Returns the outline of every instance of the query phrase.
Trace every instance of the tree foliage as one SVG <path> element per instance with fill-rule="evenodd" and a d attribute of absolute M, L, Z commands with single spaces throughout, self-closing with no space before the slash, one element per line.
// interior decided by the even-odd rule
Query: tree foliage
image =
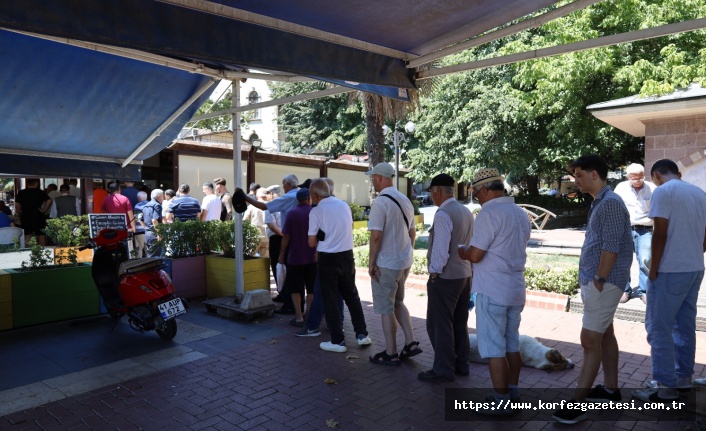
<path fill-rule="evenodd" d="M 281 150 L 293 153 L 308 153 L 317 148 L 327 150 L 335 157 L 345 153 L 360 154 L 366 153 L 365 124 L 362 115 L 362 105 L 356 101 L 349 102 L 347 94 L 338 95 L 281 105 L 278 117 L 278 123 L 285 136 Z M 274 83 L 270 85 L 273 98 L 289 97 L 295 95 L 324 90 L 327 84 L 321 82 L 306 82 L 304 83 Z"/>
<path fill-rule="evenodd" d="M 562 174 L 567 163 L 581 154 L 592 152 L 601 154 L 614 166 L 643 161 L 644 153 L 642 139 L 631 136 L 596 119 L 585 109 L 589 105 L 637 94 L 644 96 L 662 95 L 696 82 L 706 86 L 706 31 L 700 30 L 491 68 L 454 74 L 437 79 L 428 95 L 420 98 L 420 109 L 409 116 L 417 125 L 417 130 L 402 163 L 411 169 L 416 180 L 427 179 L 443 171 L 461 180 L 470 180 L 474 171 L 481 166 L 497 167 L 515 179 L 543 176 L 556 177 Z M 541 26 L 446 58 L 441 65 L 449 65 L 522 52 L 698 18 L 706 16 L 706 3 L 701 0 L 606 0 Z M 366 108 L 359 103 L 350 104 L 344 95 L 283 106 L 279 115 L 291 148 L 318 146 L 329 149 L 335 154 L 366 152 L 364 118 Z M 285 96 L 324 88 L 324 84 L 281 85 L 279 96 Z M 379 120 L 367 139 L 379 141 Z"/>
<path fill-rule="evenodd" d="M 594 118 L 585 108 L 589 105 L 639 93 L 644 96 L 663 94 L 688 85 L 692 81 L 703 82 L 706 75 L 706 32 L 697 31 L 656 39 L 640 41 L 448 76 L 438 81 L 431 97 L 422 100 L 423 108 L 418 117 L 420 140 L 425 144 L 410 155 L 416 177 L 423 178 L 444 171 L 464 180 L 470 179 L 473 171 L 482 165 L 493 165 L 516 177 L 560 172 L 567 162 L 581 154 L 597 151 L 615 165 L 642 160 L 644 154 L 641 140 L 628 135 Z M 602 2 L 542 26 L 448 58 L 444 64 L 454 64 L 526 51 L 692 19 L 706 15 L 706 6 L 699 0 L 622 0 Z"/>

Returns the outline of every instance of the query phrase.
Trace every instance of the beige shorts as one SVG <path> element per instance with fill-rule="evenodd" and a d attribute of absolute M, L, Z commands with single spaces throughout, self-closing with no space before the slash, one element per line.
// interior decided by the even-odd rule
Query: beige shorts
<path fill-rule="evenodd" d="M 379 267 L 380 275 L 379 282 L 371 278 L 373 298 L 373 306 L 374 312 L 381 315 L 394 313 L 394 308 L 399 304 L 403 302 L 404 298 L 405 282 L 410 271 L 410 268 L 402 270 L 396 270 Z"/>
<path fill-rule="evenodd" d="M 605 283 L 602 292 L 599 292 L 595 286 L 593 280 L 585 285 L 581 285 L 581 296 L 584 308 L 583 319 L 583 328 L 589 330 L 603 334 L 613 321 L 623 290 L 614 285 L 609 283 Z"/>

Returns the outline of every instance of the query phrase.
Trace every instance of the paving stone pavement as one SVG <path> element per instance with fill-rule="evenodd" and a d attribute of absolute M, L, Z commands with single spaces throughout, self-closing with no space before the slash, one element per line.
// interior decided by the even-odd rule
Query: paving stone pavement
<path fill-rule="evenodd" d="M 408 289 L 406 301 L 412 315 L 416 335 L 424 352 L 399 367 L 387 367 L 370 364 L 368 356 L 384 348 L 380 318 L 373 313 L 370 287 L 360 273 L 358 285 L 373 346 L 365 349 L 358 347 L 347 315 L 345 327 L 348 352 L 344 354 L 324 352 L 317 345 L 328 338 L 325 329 L 321 337 L 299 338 L 292 335 L 296 329 L 287 324 L 291 316 L 276 316 L 249 323 L 222 319 L 210 314 L 196 301 L 179 324 L 180 332 L 172 343 L 164 343 L 153 334 L 140 334 L 121 329 L 101 335 L 103 340 L 112 339 L 124 349 L 153 342 L 159 347 L 122 360 L 131 362 L 100 364 L 95 360 L 87 370 L 66 373 L 64 386 L 53 377 L 56 398 L 42 402 L 41 393 L 26 394 L 22 391 L 32 385 L 47 385 L 48 378 L 0 391 L 0 407 L 14 397 L 25 401 L 25 408 L 0 412 L 0 430 L 331 430 L 326 421 L 334 420 L 342 430 L 546 430 L 567 428 L 539 416 L 523 421 L 492 420 L 482 416 L 473 416 L 469 422 L 444 421 L 445 388 L 487 388 L 491 387 L 487 365 L 471 364 L 470 375 L 446 384 L 420 382 L 415 375 L 431 367 L 434 354 L 425 330 L 426 296 L 418 290 Z M 577 364 L 577 368 L 549 373 L 524 367 L 521 374 L 521 387 L 526 392 L 544 393 L 547 388 L 565 389 L 575 387 L 581 362 L 579 339 L 581 316 L 576 314 L 525 308 L 520 333 L 536 337 L 547 346 L 555 347 Z M 650 378 L 650 357 L 643 324 L 616 320 L 615 328 L 621 350 L 619 374 L 625 401 L 630 399 L 629 388 L 637 388 Z M 579 430 L 696 430 L 693 414 L 684 415 L 681 421 L 647 421 L 637 412 L 629 412 L 608 421 L 586 421 L 571 428 Z M 706 334 L 697 332 L 696 377 L 706 375 Z M 5 352 L 25 352 L 23 341 L 0 332 L 0 344 Z M 70 338 L 71 328 L 46 333 L 46 340 Z M 61 391 L 75 379 L 84 381 L 85 392 Z M 0 381 L 8 377 L 14 370 L 3 365 L 0 371 Z M 475 332 L 475 315 L 472 311 L 469 320 L 470 331 Z M 42 343 L 42 331 L 32 339 L 37 343 Z M 123 369 L 136 363 L 131 375 Z M 110 383 L 100 383 L 106 378 L 114 378 Z M 170 364 L 165 357 L 175 354 Z M 591 413 L 591 418 L 598 419 L 599 413 Z M 58 355 L 62 347 L 52 347 Z"/>

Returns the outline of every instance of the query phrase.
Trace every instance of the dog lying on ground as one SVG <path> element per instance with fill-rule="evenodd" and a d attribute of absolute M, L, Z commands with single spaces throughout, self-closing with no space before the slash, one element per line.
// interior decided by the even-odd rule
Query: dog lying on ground
<path fill-rule="evenodd" d="M 522 358 L 523 365 L 547 371 L 553 371 L 573 368 L 574 364 L 570 359 L 563 356 L 558 350 L 547 347 L 540 343 L 537 339 L 524 335 L 520 335 L 520 351 Z M 476 334 L 469 334 L 470 348 L 471 352 L 470 361 L 478 363 L 488 363 L 488 360 L 481 357 L 478 351 L 478 342 Z"/>

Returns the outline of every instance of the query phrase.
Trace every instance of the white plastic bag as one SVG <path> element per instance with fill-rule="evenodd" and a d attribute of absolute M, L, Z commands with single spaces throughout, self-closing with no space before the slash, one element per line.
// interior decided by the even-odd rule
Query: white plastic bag
<path fill-rule="evenodd" d="M 286 277 L 286 268 L 285 264 L 277 263 L 276 267 L 277 281 L 277 292 L 280 293 L 283 289 Z"/>

